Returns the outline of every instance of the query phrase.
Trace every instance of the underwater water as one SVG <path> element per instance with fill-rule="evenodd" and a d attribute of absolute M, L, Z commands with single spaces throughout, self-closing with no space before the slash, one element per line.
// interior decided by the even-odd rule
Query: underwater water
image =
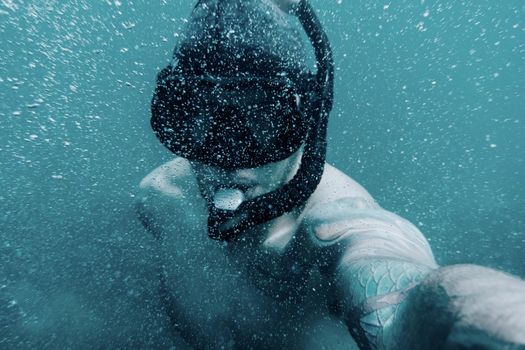
<path fill-rule="evenodd" d="M 152 169 L 174 157 L 155 138 L 149 127 L 150 103 L 157 72 L 170 60 L 172 49 L 195 0 L 132 1 L 40 0 L 0 0 L 0 273 L 0 346 L 63 348 L 70 346 L 152 347 L 170 344 L 166 318 L 156 298 L 158 288 L 155 243 L 136 220 L 133 205 L 138 182 Z M 364 185 L 382 206 L 411 220 L 428 237 L 439 264 L 474 263 L 501 269 L 525 278 L 525 136 L 525 4 L 522 0 L 418 1 L 381 2 L 337 0 L 312 0 L 334 48 L 336 69 L 335 104 L 330 123 L 328 161 Z M 16 318 L 29 318 L 32 330 L 29 336 L 4 326 Z"/>

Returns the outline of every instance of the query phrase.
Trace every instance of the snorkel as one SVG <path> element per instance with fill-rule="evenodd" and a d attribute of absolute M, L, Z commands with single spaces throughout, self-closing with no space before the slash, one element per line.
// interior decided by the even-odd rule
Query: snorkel
<path fill-rule="evenodd" d="M 307 0 L 299 0 L 290 12 L 296 15 L 313 46 L 317 63 L 317 70 L 315 74 L 307 74 L 306 92 L 304 96 L 305 102 L 295 111 L 305 125 L 303 135 L 293 140 L 293 145 L 270 161 L 283 159 L 297 149 L 302 142 L 304 148 L 300 165 L 294 177 L 287 183 L 278 189 L 246 201 L 241 189 L 227 189 L 217 192 L 214 198 L 206 198 L 209 212 L 208 221 L 208 233 L 210 238 L 222 241 L 233 241 L 245 231 L 255 226 L 274 219 L 303 205 L 317 188 L 324 170 L 328 117 L 332 107 L 334 75 L 332 52 L 326 35 L 313 9 Z M 253 167 L 262 165 L 273 157 L 262 157 L 249 162 L 233 162 L 225 157 L 219 157 L 212 152 L 219 145 L 211 145 L 208 139 L 197 140 L 189 130 L 195 126 L 190 113 L 184 114 L 184 108 L 200 98 L 201 94 L 195 92 L 195 84 L 217 84 L 217 86 L 226 86 L 236 79 L 248 81 L 252 78 L 248 76 L 222 77 L 221 74 L 236 66 L 236 55 L 230 55 L 220 47 L 221 22 L 217 21 L 213 28 L 217 36 L 211 40 L 211 46 L 201 45 L 183 47 L 184 54 L 179 54 L 177 65 L 166 67 L 158 76 L 157 87 L 152 102 L 152 127 L 162 143 L 174 153 L 185 158 L 226 169 L 241 169 L 248 164 Z M 261 59 L 265 54 L 252 48 L 242 51 L 240 64 L 253 66 L 272 71 L 273 76 L 287 70 L 276 64 L 270 64 L 272 57 Z M 220 13 L 222 1 L 218 0 L 216 18 L 220 18 Z M 202 51 L 209 60 L 198 58 Z M 210 77 L 210 72 L 220 77 Z M 185 93 L 190 94 L 189 98 L 185 100 Z M 215 123 L 211 116 L 210 124 Z M 235 205 L 227 204 L 234 201 Z M 251 65 L 250 62 L 260 62 Z M 294 74 L 289 76 L 293 80 Z"/>
<path fill-rule="evenodd" d="M 209 238 L 224 241 L 234 240 L 246 230 L 259 224 L 266 222 L 282 215 L 305 203 L 315 190 L 320 182 L 324 168 L 326 153 L 328 117 L 333 105 L 333 90 L 334 78 L 333 57 L 328 38 L 322 27 L 320 22 L 310 4 L 305 0 L 301 0 L 292 11 L 297 16 L 314 48 L 317 64 L 317 70 L 307 112 L 309 125 L 300 166 L 296 174 L 289 182 L 279 189 L 244 202 L 235 210 L 226 210 L 211 206 L 208 221 Z M 234 216 L 237 222 L 231 227 L 227 227 L 229 222 Z"/>

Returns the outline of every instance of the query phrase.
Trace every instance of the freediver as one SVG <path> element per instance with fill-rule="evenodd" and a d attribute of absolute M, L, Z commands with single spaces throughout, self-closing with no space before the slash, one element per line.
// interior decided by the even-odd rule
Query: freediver
<path fill-rule="evenodd" d="M 196 4 L 184 34 L 175 49 L 172 63 L 159 73 L 153 101 L 151 125 L 158 139 L 178 157 L 154 170 L 140 184 L 139 218 L 157 239 L 161 266 L 161 297 L 175 334 L 190 349 L 520 349 L 525 347 L 525 281 L 494 270 L 474 265 L 438 266 L 426 239 L 413 224 L 381 208 L 362 186 L 325 162 L 327 121 L 332 105 L 334 71 L 329 41 L 307 0 L 201 0 Z M 299 32 L 290 23 L 295 15 L 313 46 L 317 62 L 315 72 L 310 72 Z"/>

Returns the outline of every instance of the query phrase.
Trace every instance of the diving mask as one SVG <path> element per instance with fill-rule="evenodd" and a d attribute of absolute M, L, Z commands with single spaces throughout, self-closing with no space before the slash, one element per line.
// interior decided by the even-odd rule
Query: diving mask
<path fill-rule="evenodd" d="M 190 45 L 177 56 L 178 64 L 168 66 L 158 75 L 157 86 L 152 103 L 152 127 L 160 141 L 174 153 L 185 158 L 228 169 L 237 169 L 255 167 L 287 158 L 304 143 L 304 150 L 299 168 L 293 178 L 280 188 L 249 200 L 232 192 L 224 193 L 225 201 L 209 202 L 208 233 L 210 238 L 220 240 L 233 240 L 248 229 L 282 215 L 305 203 L 315 190 L 322 177 L 326 152 L 326 138 L 329 113 L 332 109 L 334 76 L 333 58 L 328 39 L 314 11 L 307 0 L 299 0 L 293 10 L 312 44 L 317 62 L 315 73 L 296 74 L 280 67 L 279 60 L 266 59 L 266 55 L 250 47 L 242 49 L 242 55 L 228 53 L 221 45 L 221 1 L 217 1 L 217 12 L 212 14 L 216 24 L 210 28 L 218 29 L 211 37 L 212 46 L 202 45 Z M 262 69 L 266 78 L 254 78 L 245 73 Z M 292 83 L 283 78 L 282 72 L 288 73 Z M 235 201 L 234 205 L 222 203 Z"/>
<path fill-rule="evenodd" d="M 169 116 L 169 118 L 152 118 L 152 126 L 160 140 L 174 153 L 190 160 L 197 160 L 208 165 L 229 169 L 250 168 L 285 159 L 297 150 L 304 140 L 307 129 L 306 121 L 303 112 L 306 90 L 286 77 L 265 78 L 253 77 L 232 77 L 186 76 L 170 72 L 170 67 L 160 74 L 156 95 L 152 105 L 154 111 L 158 109 L 157 115 Z"/>

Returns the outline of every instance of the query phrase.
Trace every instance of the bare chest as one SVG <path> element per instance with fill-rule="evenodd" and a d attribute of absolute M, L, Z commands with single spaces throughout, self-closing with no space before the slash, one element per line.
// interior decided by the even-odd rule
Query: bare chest
<path fill-rule="evenodd" d="M 172 321 L 176 329 L 188 343 L 197 348 L 256 349 L 273 349 L 277 348 L 298 349 L 351 349 L 353 341 L 343 323 L 331 317 L 326 307 L 326 299 L 320 275 L 314 267 L 305 263 L 304 252 L 272 249 L 247 239 L 235 244 L 218 243 L 207 238 L 206 230 L 195 232 L 194 239 L 187 239 L 182 242 L 168 239 L 162 245 L 164 284 L 163 292 Z"/>

